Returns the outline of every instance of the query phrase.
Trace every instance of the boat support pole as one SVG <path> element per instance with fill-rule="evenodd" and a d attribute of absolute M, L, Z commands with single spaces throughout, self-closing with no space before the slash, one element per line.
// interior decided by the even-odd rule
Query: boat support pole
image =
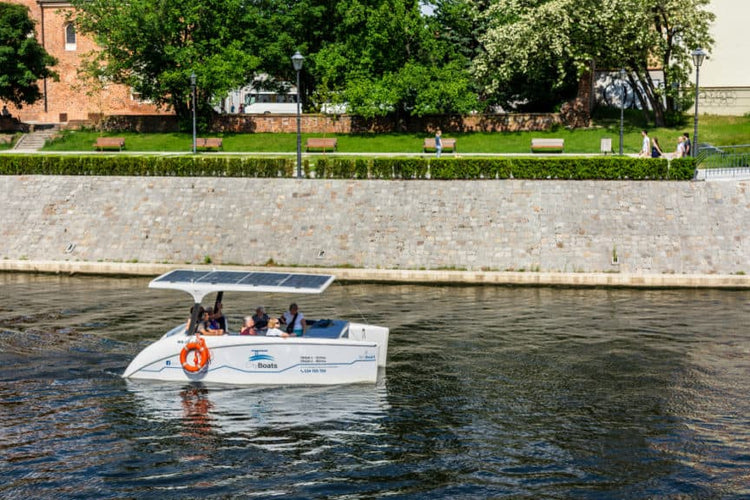
<path fill-rule="evenodd" d="M 192 308 L 189 332 L 188 330 L 186 335 L 191 336 L 195 334 L 200 316 L 201 305 L 200 302 L 196 302 Z"/>

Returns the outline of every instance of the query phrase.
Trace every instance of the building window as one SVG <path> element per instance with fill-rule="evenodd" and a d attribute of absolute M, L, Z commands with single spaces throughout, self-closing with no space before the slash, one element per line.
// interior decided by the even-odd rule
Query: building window
<path fill-rule="evenodd" d="M 152 100 L 144 98 L 143 97 L 141 93 L 137 92 L 131 87 L 130 92 L 130 100 L 140 104 L 152 104 Z"/>
<path fill-rule="evenodd" d="M 65 26 L 65 51 L 76 51 L 76 31 L 74 26 L 71 22 Z"/>

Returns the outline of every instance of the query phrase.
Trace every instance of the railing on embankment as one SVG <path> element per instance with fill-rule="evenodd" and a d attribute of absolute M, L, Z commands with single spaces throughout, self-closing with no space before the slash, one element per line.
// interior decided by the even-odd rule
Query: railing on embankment
<path fill-rule="evenodd" d="M 697 166 L 701 171 L 704 179 L 716 179 L 745 178 L 750 177 L 750 145 L 716 146 L 708 144 L 702 144 L 698 146 Z"/>

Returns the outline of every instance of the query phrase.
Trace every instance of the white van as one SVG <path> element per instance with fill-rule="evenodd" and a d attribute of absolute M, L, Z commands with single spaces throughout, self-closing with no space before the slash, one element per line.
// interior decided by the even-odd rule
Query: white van
<path fill-rule="evenodd" d="M 236 114 L 242 113 L 249 114 L 284 113 L 296 114 L 297 108 L 297 99 L 296 88 L 285 82 L 274 85 L 267 85 L 270 77 L 264 74 L 256 77 L 252 84 L 230 92 L 222 101 L 220 105 L 215 107 L 216 111 L 221 113 Z M 266 87 L 281 88 L 278 90 L 270 90 Z"/>

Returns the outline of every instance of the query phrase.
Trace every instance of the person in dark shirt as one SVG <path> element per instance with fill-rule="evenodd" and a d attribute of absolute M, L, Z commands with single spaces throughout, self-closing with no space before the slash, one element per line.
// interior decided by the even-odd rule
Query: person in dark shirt
<path fill-rule="evenodd" d="M 690 141 L 689 133 L 685 132 L 683 135 L 684 139 L 685 137 L 684 146 L 685 151 L 684 156 L 687 156 L 685 157 L 691 156 L 692 146 L 691 139 Z"/>
<path fill-rule="evenodd" d="M 259 306 L 256 310 L 255 315 L 252 316 L 253 322 L 254 320 L 255 328 L 260 331 L 265 331 L 268 327 L 269 317 L 266 313 L 264 306 Z"/>

